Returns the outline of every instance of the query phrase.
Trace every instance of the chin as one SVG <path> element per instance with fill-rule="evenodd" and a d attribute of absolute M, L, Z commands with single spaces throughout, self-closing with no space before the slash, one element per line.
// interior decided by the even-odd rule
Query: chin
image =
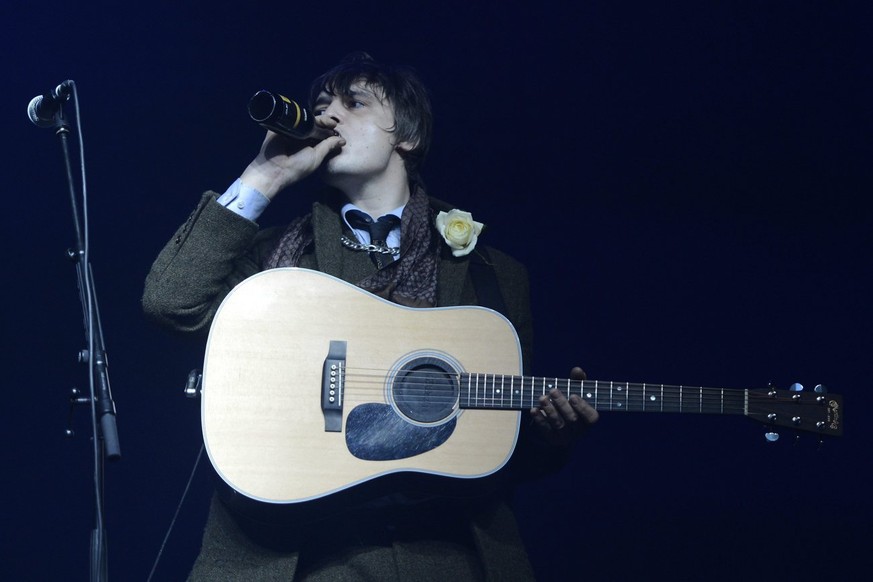
<path fill-rule="evenodd" d="M 329 186 L 343 190 L 350 182 L 354 180 L 355 175 L 354 172 L 344 171 L 341 164 L 332 163 L 333 159 L 327 163 L 322 165 L 320 176 L 322 182 Z"/>

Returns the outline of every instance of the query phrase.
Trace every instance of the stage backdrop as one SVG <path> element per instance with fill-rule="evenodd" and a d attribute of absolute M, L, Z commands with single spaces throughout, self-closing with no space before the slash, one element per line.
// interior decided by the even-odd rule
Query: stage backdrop
<path fill-rule="evenodd" d="M 150 263 L 206 189 L 226 189 L 255 154 L 264 135 L 244 111 L 249 96 L 263 87 L 301 97 L 313 77 L 355 49 L 416 67 L 432 90 L 437 128 L 425 175 L 431 193 L 470 211 L 488 226 L 482 240 L 525 261 L 532 277 L 536 332 L 535 374 L 562 377 L 578 364 L 594 379 L 733 388 L 822 384 L 845 397 L 845 437 L 823 442 L 784 430 L 778 443 L 766 443 L 763 427 L 743 418 L 607 413 L 574 450 L 571 461 L 559 474 L 520 487 L 515 503 L 533 564 L 541 579 L 838 580 L 869 568 L 871 404 L 871 175 L 870 8 L 839 3 L 659 2 L 504 3 L 477 1 L 300 4 L 287 2 L 189 3 L 3 3 L 2 106 L 5 231 L 3 350 L 7 399 L 2 409 L 5 508 L 0 559 L 7 580 L 88 580 L 88 547 L 95 509 L 89 411 L 81 406 L 69 417 L 69 391 L 88 388 L 85 370 L 75 359 L 85 343 L 74 267 L 65 254 L 75 241 L 59 138 L 26 120 L 27 103 L 66 79 L 76 80 L 87 178 L 89 239 L 123 459 L 106 467 L 104 508 L 108 530 L 110 575 L 117 580 L 146 580 L 201 446 L 199 403 L 181 394 L 188 371 L 201 365 L 204 340 L 174 338 L 145 321 L 138 301 Z M 200 465 L 153 580 L 183 580 L 197 551 L 212 486 L 209 468 Z M 316 182 L 306 181 L 270 208 L 261 223 L 278 225 L 309 204 Z M 79 132 L 73 132 L 74 174 L 78 181 Z"/>

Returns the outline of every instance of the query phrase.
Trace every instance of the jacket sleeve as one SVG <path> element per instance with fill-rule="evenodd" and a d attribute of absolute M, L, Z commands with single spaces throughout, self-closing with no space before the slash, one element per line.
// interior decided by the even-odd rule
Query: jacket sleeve
<path fill-rule="evenodd" d="M 206 332 L 222 300 L 235 285 L 260 270 L 260 250 L 269 231 L 260 232 L 257 224 L 239 216 L 216 202 L 215 192 L 207 192 L 187 220 L 176 232 L 157 257 L 146 278 L 142 302 L 145 314 L 160 325 L 179 332 Z"/>

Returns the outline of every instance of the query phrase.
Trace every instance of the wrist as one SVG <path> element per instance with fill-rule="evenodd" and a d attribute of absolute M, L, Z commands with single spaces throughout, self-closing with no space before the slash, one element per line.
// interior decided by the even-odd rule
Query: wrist
<path fill-rule="evenodd" d="M 246 168 L 240 177 L 240 179 L 246 186 L 256 190 L 269 200 L 272 200 L 277 194 L 294 180 L 289 178 L 287 170 L 270 163 L 256 159 Z"/>

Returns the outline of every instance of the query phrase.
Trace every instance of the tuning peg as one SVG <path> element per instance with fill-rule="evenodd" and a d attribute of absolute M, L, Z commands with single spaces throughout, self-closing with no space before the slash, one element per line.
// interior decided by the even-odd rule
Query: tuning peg
<path fill-rule="evenodd" d="M 790 386 L 789 390 L 793 392 L 802 392 L 804 389 L 803 385 L 798 383 L 795 383 Z"/>
<path fill-rule="evenodd" d="M 779 434 L 775 432 L 768 432 L 764 434 L 765 438 L 768 442 L 776 442 L 779 438 Z"/>
<path fill-rule="evenodd" d="M 824 385 L 820 384 L 819 384 L 815 386 L 814 391 L 815 392 L 821 394 L 827 393 L 827 389 Z"/>

